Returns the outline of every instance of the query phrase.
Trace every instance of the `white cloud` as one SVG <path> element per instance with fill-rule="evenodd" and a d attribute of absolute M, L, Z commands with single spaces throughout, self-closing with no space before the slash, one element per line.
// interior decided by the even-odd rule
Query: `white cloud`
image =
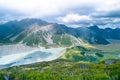
<path fill-rule="evenodd" d="M 73 22 L 71 23 L 82 21 L 88 20 L 86 21 L 91 20 L 92 20 L 89 16 L 76 14 L 67 14 L 67 15 L 63 17 L 58 17 L 58 19 L 57 17 L 58 21 L 65 23 L 70 23 Z"/>
<path fill-rule="evenodd" d="M 46 20 L 48 19 L 54 22 L 61 23 L 72 24 L 77 25 L 80 23 L 76 23 L 78 22 L 85 24 L 91 24 L 95 22 L 96 23 L 100 23 L 100 21 L 104 24 L 108 24 L 104 22 L 110 22 L 110 16 L 112 15 L 114 17 L 118 17 L 120 8 L 120 0 L 0 0 L 0 20 L 5 18 L 6 20 L 9 19 L 15 19 L 28 17 L 31 18 L 40 18 Z M 105 17 L 108 18 L 107 21 L 103 20 L 100 19 Z M 20 15 L 17 15 L 15 17 L 16 12 Z M 114 14 L 114 13 L 118 13 L 118 14 Z M 115 20 L 112 19 L 114 22 Z M 5 12 L 6 10 L 6 14 Z M 57 21 L 56 19 L 57 17 Z M 8 10 L 10 11 L 7 11 Z"/>
<path fill-rule="evenodd" d="M 76 8 L 80 9 L 87 6 L 87 7 L 94 6 L 92 7 L 96 8 L 96 10 L 100 10 L 103 9 L 101 10 L 111 7 L 111 8 L 115 6 L 115 4 L 119 4 L 117 2 L 120 0 L 110 0 L 112 1 L 108 0 L 73 0 L 75 1 L 71 0 L 63 0 L 65 1 L 61 0 L 0 0 L 0 7 L 6 8 L 16 11 L 26 14 L 29 16 L 34 17 L 41 17 L 45 16 L 46 18 L 46 16 L 59 15 L 63 13 L 72 12 L 71 10 L 74 10 L 75 8 L 78 9 Z"/>
<path fill-rule="evenodd" d="M 9 0 L 11 1 L 7 0 L 0 0 L 0 7 L 8 8 L 9 9 L 22 12 L 23 13 L 27 14 L 31 16 L 40 16 L 55 15 L 61 13 L 61 11 L 64 11 L 70 8 L 72 8 L 78 6 L 80 5 L 78 4 L 82 1 L 78 0 L 73 0 L 75 1 L 71 0 L 63 0 L 65 1 L 59 0 Z"/>
<path fill-rule="evenodd" d="M 97 5 L 96 10 L 96 11 L 100 12 L 103 11 L 107 12 L 108 11 L 115 10 L 119 8 L 120 10 L 120 0 L 105 0 L 107 1 L 103 0 L 105 1 L 103 2 L 98 3 L 102 5 L 100 6 L 99 4 L 99 8 Z"/>

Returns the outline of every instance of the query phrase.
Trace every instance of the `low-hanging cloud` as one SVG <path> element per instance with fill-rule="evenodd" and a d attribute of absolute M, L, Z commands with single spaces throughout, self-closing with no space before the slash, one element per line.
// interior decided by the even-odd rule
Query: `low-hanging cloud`
<path fill-rule="evenodd" d="M 58 21 L 60 21 L 64 23 L 72 23 L 81 21 L 90 20 L 92 19 L 88 16 L 84 15 L 75 14 L 71 13 L 73 14 L 67 14 L 66 16 L 62 17 L 58 17 Z"/>

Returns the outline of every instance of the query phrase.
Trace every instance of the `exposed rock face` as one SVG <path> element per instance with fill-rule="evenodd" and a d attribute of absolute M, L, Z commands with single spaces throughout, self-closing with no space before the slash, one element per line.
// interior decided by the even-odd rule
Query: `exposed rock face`
<path fill-rule="evenodd" d="M 4 44 L 17 43 L 21 43 L 25 44 L 29 46 L 50 46 L 69 46 L 78 44 L 81 45 L 85 43 L 83 42 L 87 42 L 93 44 L 108 44 L 108 41 L 104 38 L 96 33 L 92 30 L 88 28 L 71 28 L 61 24 L 54 23 L 50 23 L 43 21 L 39 19 L 24 19 L 20 21 L 11 21 L 7 23 L 3 24 L 0 25 L 0 43 Z"/>

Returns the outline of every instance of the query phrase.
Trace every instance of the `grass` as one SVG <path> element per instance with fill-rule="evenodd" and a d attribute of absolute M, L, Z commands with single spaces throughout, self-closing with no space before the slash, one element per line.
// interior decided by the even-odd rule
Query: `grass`
<path fill-rule="evenodd" d="M 120 55 L 120 40 L 108 40 L 112 43 L 111 44 L 105 45 L 93 45 L 89 47 L 88 48 L 88 44 L 86 48 L 85 44 L 83 47 L 79 48 L 77 47 L 79 46 L 73 47 L 75 48 L 70 48 L 66 50 L 65 54 L 60 57 L 63 59 L 64 59 L 72 61 L 77 61 L 77 62 L 81 61 L 96 62 L 100 62 L 111 59 L 119 59 L 118 55 Z M 84 52 L 84 55 L 81 54 L 81 52 Z M 96 53 L 99 54 L 99 55 L 96 55 Z M 101 55 L 102 55 L 102 57 L 98 56 Z"/>
<path fill-rule="evenodd" d="M 71 38 L 69 35 L 63 34 L 62 36 L 60 35 L 54 35 L 52 38 L 53 42 L 57 45 L 66 46 L 71 46 L 72 45 Z"/>
<path fill-rule="evenodd" d="M 17 66 L 11 68 L 0 70 L 0 80 L 4 80 L 4 77 L 6 74 L 9 75 L 9 79 L 12 80 L 119 80 L 120 78 L 120 69 L 119 65 L 120 67 L 120 62 L 116 62 L 116 63 L 110 65 L 106 65 L 103 63 L 91 63 L 81 62 L 77 62 L 75 63 L 70 61 L 59 59 L 57 60 L 52 61 L 48 62 L 45 62 L 30 64 L 29 65 Z"/>
<path fill-rule="evenodd" d="M 95 47 L 100 50 L 104 51 L 105 52 L 120 52 L 120 40 L 107 40 L 111 43 L 107 45 L 92 45 Z"/>

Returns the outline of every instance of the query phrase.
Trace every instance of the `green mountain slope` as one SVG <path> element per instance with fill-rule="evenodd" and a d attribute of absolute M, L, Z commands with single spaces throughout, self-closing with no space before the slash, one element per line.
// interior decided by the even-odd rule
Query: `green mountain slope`
<path fill-rule="evenodd" d="M 88 29 L 89 28 L 79 28 L 81 29 L 71 28 L 61 24 L 54 23 L 50 23 L 43 21 L 39 19 L 24 19 L 20 21 L 11 21 L 0 25 L 0 43 L 6 44 L 23 43 L 29 46 L 60 46 L 65 46 L 78 45 L 82 45 L 83 43 L 100 44 L 108 44 L 108 41 L 100 36 L 96 36 L 98 35 L 96 34 Z"/>

